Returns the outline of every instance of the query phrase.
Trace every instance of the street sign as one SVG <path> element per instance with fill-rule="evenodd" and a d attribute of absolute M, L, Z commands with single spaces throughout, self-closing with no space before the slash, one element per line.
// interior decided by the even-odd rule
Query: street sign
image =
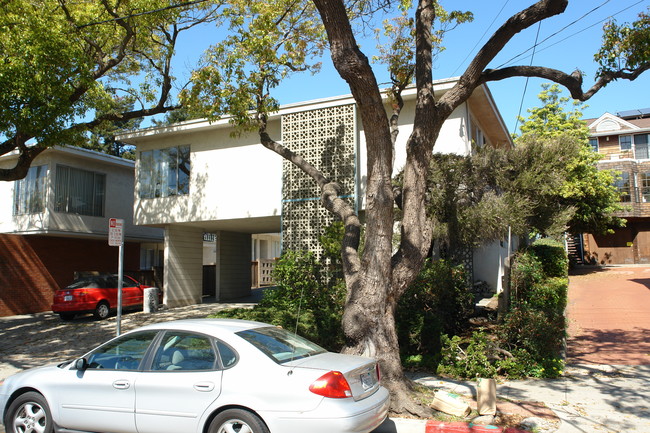
<path fill-rule="evenodd" d="M 124 221 L 123 219 L 110 218 L 109 223 L 108 242 L 109 246 L 122 246 L 124 243 L 124 233 L 123 229 Z"/>

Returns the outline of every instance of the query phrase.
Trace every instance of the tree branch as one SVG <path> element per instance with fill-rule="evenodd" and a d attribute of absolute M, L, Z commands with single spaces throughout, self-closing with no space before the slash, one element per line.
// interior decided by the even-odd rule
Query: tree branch
<path fill-rule="evenodd" d="M 582 101 L 586 101 L 601 89 L 611 82 L 619 79 L 634 80 L 644 72 L 650 69 L 650 62 L 641 65 L 637 68 L 633 70 L 604 71 L 594 85 L 585 92 L 582 88 L 583 82 L 581 73 L 577 70 L 570 74 L 551 68 L 535 66 L 515 66 L 499 69 L 489 69 L 483 72 L 479 80 L 479 84 L 492 81 L 497 81 L 517 76 L 542 78 L 552 81 L 561 85 L 568 89 L 573 99 Z"/>
<path fill-rule="evenodd" d="M 515 14 L 504 23 L 483 46 L 475 56 L 455 87 L 444 95 L 437 103 L 439 109 L 438 114 L 445 119 L 458 105 L 467 100 L 476 87 L 480 84 L 480 80 L 483 72 L 487 66 L 513 37 L 523 30 L 549 17 L 560 14 L 565 10 L 568 4 L 568 0 L 541 0 L 526 9 Z"/>

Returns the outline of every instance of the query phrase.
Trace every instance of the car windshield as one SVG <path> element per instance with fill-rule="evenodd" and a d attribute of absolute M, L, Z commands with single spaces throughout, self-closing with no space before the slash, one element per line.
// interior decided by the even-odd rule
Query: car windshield
<path fill-rule="evenodd" d="M 237 334 L 252 344 L 261 351 L 279 364 L 285 363 L 294 360 L 327 352 L 326 350 L 315 344 L 297 335 L 280 328 L 274 327 L 264 327 L 238 332 Z"/>

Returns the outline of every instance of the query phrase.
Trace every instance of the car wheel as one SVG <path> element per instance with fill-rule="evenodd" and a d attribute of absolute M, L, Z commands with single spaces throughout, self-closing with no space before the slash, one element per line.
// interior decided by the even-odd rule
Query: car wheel
<path fill-rule="evenodd" d="M 222 412 L 215 417 L 211 423 L 208 433 L 269 433 L 268 428 L 260 418 L 254 414 L 248 411 L 240 409 L 229 409 Z"/>
<path fill-rule="evenodd" d="M 102 319 L 101 320 L 105 319 L 109 316 L 110 312 L 109 304 L 105 301 L 100 301 L 97 305 L 94 312 L 94 316 L 98 319 Z"/>
<path fill-rule="evenodd" d="M 21 395 L 13 401 L 6 413 L 5 424 L 8 433 L 53 433 L 53 421 L 49 407 L 45 399 L 41 394 L 34 392 L 28 392 Z"/>
<path fill-rule="evenodd" d="M 65 321 L 68 321 L 72 320 L 75 316 L 75 314 L 73 313 L 59 313 L 60 318 Z"/>

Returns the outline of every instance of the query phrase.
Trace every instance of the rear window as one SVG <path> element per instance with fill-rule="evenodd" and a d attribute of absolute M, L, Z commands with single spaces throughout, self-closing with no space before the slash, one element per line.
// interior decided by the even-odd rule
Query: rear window
<path fill-rule="evenodd" d="M 326 352 L 323 348 L 295 334 L 289 332 L 281 328 L 273 327 L 265 327 L 238 332 L 237 334 L 253 345 L 276 362 L 280 364 Z"/>
<path fill-rule="evenodd" d="M 67 289 L 90 288 L 106 288 L 107 284 L 105 278 L 106 277 L 85 277 L 73 281 L 73 282 L 65 288 Z"/>

